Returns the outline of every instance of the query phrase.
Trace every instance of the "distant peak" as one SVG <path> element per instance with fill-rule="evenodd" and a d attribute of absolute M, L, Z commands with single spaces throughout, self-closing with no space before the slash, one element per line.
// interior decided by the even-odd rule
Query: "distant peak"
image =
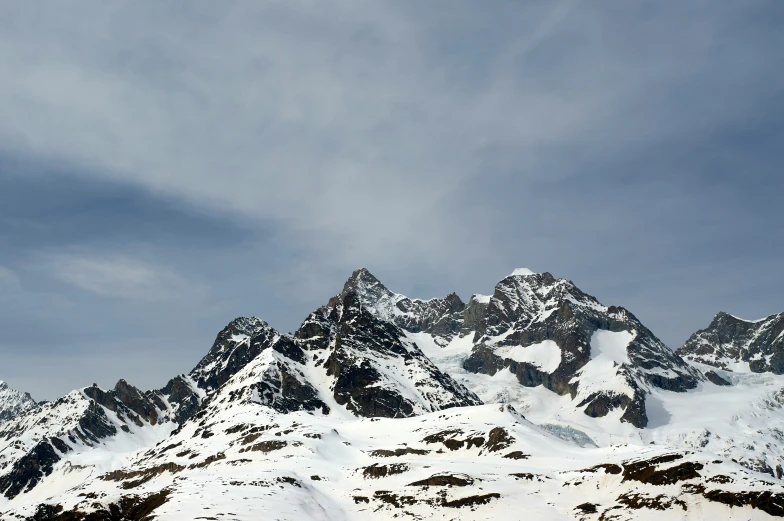
<path fill-rule="evenodd" d="M 525 276 L 536 275 L 537 273 L 527 268 L 517 268 L 512 272 L 511 276 Z"/>
<path fill-rule="evenodd" d="M 361 268 L 354 271 L 349 278 L 348 281 L 370 281 L 378 283 L 378 279 L 366 268 Z"/>
<path fill-rule="evenodd" d="M 363 293 L 370 288 L 377 288 L 377 290 L 375 291 L 388 292 L 387 288 L 366 268 L 361 268 L 354 271 L 344 285 L 343 294 L 352 289 Z"/>
<path fill-rule="evenodd" d="M 453 292 L 449 294 L 443 299 L 449 302 L 458 302 L 462 303 L 462 299 L 454 292 Z"/>
<path fill-rule="evenodd" d="M 714 318 L 714 320 L 721 319 L 731 319 L 733 320 L 751 324 L 763 322 L 767 320 L 776 316 L 776 315 L 765 317 L 758 319 L 745 319 L 731 314 L 723 311 L 719 311 Z"/>

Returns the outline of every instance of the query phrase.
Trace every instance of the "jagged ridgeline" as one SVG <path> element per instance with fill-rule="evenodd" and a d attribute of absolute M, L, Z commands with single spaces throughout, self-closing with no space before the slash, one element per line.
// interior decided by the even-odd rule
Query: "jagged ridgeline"
<path fill-rule="evenodd" d="M 206 355 L 189 373 L 174 377 L 161 389 L 142 391 L 122 379 L 110 391 L 93 385 L 43 404 L 0 383 L 0 518 L 54 520 L 143 519 L 255 519 L 265 515 L 280 519 L 336 519 L 457 517 L 461 519 L 516 518 L 525 513 L 538 519 L 630 519 L 664 511 L 669 519 L 694 519 L 695 512 L 729 520 L 784 515 L 782 489 L 784 439 L 771 425 L 783 420 L 782 315 L 751 323 L 720 313 L 708 329 L 696 333 L 677 353 L 669 349 L 626 308 L 603 305 L 568 280 L 520 269 L 498 282 L 491 295 L 474 294 L 466 303 L 457 294 L 423 301 L 394 293 L 364 268 L 354 272 L 339 293 L 309 315 L 293 335 L 284 335 L 259 318 L 237 317 L 220 332 Z M 735 405 L 716 410 L 733 395 Z"/>

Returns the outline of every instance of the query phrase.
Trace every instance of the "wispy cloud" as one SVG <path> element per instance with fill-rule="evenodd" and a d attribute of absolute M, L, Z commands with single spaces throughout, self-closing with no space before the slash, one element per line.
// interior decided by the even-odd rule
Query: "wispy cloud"
<path fill-rule="evenodd" d="M 6 297 L 21 290 L 21 283 L 20 279 L 16 273 L 8 268 L 0 265 L 0 295 Z"/>
<path fill-rule="evenodd" d="M 43 260 L 50 274 L 68 284 L 100 296 L 154 301 L 181 298 L 192 295 L 197 289 L 170 270 L 145 263 L 137 259 L 122 257 L 99 258 L 69 254 L 54 254 Z"/>

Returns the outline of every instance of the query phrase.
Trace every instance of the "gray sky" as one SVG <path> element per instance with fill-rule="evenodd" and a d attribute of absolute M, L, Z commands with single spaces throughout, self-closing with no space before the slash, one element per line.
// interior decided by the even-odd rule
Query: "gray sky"
<path fill-rule="evenodd" d="M 492 292 L 494 284 L 518 266 L 569 278 L 603 302 L 627 307 L 670 346 L 677 347 L 721 309 L 750 319 L 784 311 L 783 210 L 784 176 L 784 3 L 778 1 L 692 2 L 355 1 L 51 2 L 46 4 L 0 0 L 0 379 L 43 400 L 93 382 L 109 387 L 122 377 L 143 388 L 162 386 L 174 374 L 189 371 L 208 349 L 216 333 L 236 315 L 257 315 L 287 333 L 338 290 L 354 268 L 367 267 L 393 290 L 416 297 Z"/>

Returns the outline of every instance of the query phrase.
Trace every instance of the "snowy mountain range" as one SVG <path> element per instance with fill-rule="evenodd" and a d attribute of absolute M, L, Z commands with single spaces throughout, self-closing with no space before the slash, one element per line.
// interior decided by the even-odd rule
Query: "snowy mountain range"
<path fill-rule="evenodd" d="M 673 353 L 626 308 L 603 305 L 567 280 L 519 268 L 496 285 L 491 295 L 475 294 L 465 303 L 455 294 L 428 300 L 412 299 L 389 290 L 365 268 L 352 273 L 340 293 L 309 315 L 293 335 L 283 335 L 261 319 L 240 317 L 230 322 L 217 336 L 210 350 L 190 373 L 174 377 L 161 389 L 143 391 L 122 380 L 110 391 L 92 385 L 42 405 L 0 383 L 0 519 L 74 521 L 78 520 L 413 519 L 765 519 L 784 515 L 784 313 L 751 323 L 722 313 Z"/>

